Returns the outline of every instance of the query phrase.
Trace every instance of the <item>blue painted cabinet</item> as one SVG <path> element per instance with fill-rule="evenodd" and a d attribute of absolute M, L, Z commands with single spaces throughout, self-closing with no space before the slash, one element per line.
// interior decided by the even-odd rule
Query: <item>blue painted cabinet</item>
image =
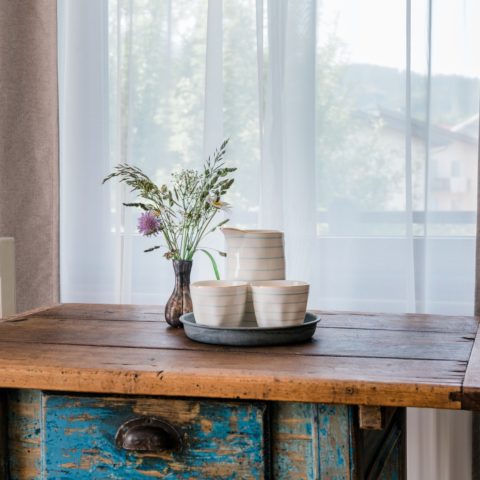
<path fill-rule="evenodd" d="M 29 390 L 8 391 L 7 400 L 8 480 L 119 479 L 276 479 L 281 480 L 404 479 L 404 412 L 400 410 L 390 416 L 385 429 L 378 431 L 359 430 L 357 408 L 351 406 L 295 403 L 142 397 L 95 396 L 59 394 Z M 131 451 L 125 448 L 144 440 L 147 446 L 163 441 L 168 442 L 162 448 Z"/>

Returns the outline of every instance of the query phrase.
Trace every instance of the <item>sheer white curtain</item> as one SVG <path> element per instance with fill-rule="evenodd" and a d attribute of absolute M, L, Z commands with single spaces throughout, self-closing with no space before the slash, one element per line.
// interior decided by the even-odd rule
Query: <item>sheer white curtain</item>
<path fill-rule="evenodd" d="M 136 215 L 120 205 L 130 194 L 115 184 L 100 186 L 101 179 L 120 161 L 136 164 L 161 181 L 177 166 L 196 166 L 225 137 L 230 137 L 229 158 L 239 168 L 235 190 L 229 200 L 234 206 L 232 224 L 278 228 L 286 233 L 288 277 L 311 281 L 310 308 L 396 312 L 472 313 L 473 296 L 480 53 L 480 6 L 476 0 L 394 0 L 110 0 L 60 1 L 59 9 L 62 151 L 62 210 L 61 265 L 63 301 L 165 303 L 172 286 L 171 266 L 157 254 L 143 254 L 150 243 L 135 233 Z M 410 479 L 470 479 L 469 416 L 447 412 L 411 412 Z M 194 263 L 193 279 L 213 276 L 208 264 L 198 257 Z M 221 235 L 210 239 L 212 245 L 222 245 Z"/>

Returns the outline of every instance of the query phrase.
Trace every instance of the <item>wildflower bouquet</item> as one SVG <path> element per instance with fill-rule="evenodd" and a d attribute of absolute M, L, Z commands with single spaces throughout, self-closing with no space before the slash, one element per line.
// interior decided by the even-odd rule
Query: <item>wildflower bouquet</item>
<path fill-rule="evenodd" d="M 225 219 L 216 224 L 212 223 L 219 211 L 229 211 L 230 205 L 222 200 L 234 182 L 232 175 L 236 168 L 225 167 L 224 158 L 228 142 L 227 138 L 215 152 L 212 159 L 209 157 L 204 164 L 202 171 L 186 169 L 173 173 L 171 185 L 165 184 L 158 186 L 137 167 L 125 164 L 121 164 L 115 167 L 115 171 L 104 179 L 103 183 L 115 177 L 129 186 L 138 196 L 138 202 L 123 204 L 128 207 L 136 207 L 143 210 L 138 222 L 138 231 L 148 237 L 163 236 L 166 245 L 156 245 L 144 251 L 149 252 L 165 247 L 167 251 L 164 255 L 167 259 L 191 261 L 197 251 L 201 251 L 209 257 L 217 279 L 219 279 L 218 269 L 214 258 L 208 250 L 201 247 L 202 239 L 229 221 Z"/>

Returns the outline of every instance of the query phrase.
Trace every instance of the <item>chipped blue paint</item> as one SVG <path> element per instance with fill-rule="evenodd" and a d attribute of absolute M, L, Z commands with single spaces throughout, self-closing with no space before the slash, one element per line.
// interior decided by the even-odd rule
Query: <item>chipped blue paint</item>
<path fill-rule="evenodd" d="M 42 413 L 41 392 L 34 390 L 18 390 L 8 392 L 8 422 L 9 462 L 10 480 L 27 480 L 23 473 L 28 472 L 28 480 L 43 480 L 42 471 L 42 428 L 41 421 Z"/>
<path fill-rule="evenodd" d="M 115 432 L 122 423 L 135 415 L 133 411 L 134 400 L 115 401 L 110 404 L 107 399 L 53 395 L 46 397 L 44 402 L 45 434 L 45 469 L 47 478 L 57 480 L 70 479 L 74 470 L 76 480 L 122 478 L 149 479 L 153 478 L 184 479 L 206 478 L 206 472 L 211 472 L 207 478 L 239 479 L 244 478 L 264 478 L 263 414 L 264 406 L 257 404 L 234 404 L 212 401 L 191 403 L 200 407 L 193 420 L 177 426 L 188 441 L 183 451 L 166 453 L 152 457 L 138 455 L 118 449 L 114 443 Z M 207 428 L 202 427 L 202 420 L 208 422 Z M 235 424 L 232 431 L 231 422 Z"/>
<path fill-rule="evenodd" d="M 353 421 L 350 412 L 354 407 L 314 404 L 292 403 L 273 404 L 272 432 L 273 454 L 273 475 L 276 480 L 288 479 L 323 480 L 345 480 L 351 478 L 350 474 L 354 457 L 350 452 L 350 440 L 353 429 Z"/>
<path fill-rule="evenodd" d="M 402 480 L 404 469 L 403 446 L 403 425 L 396 421 L 384 435 L 368 473 L 360 463 L 365 442 L 358 444 L 354 440 L 359 431 L 355 407 L 350 406 L 301 403 L 232 402 L 210 400 L 148 399 L 137 397 L 92 397 L 77 395 L 48 394 L 36 391 L 14 391 L 9 393 L 9 413 L 11 480 L 91 480 L 122 479 L 143 480 L 159 478 L 170 479 L 246 480 L 267 478 L 270 468 L 273 480 L 350 480 L 367 477 L 379 480 Z M 171 421 L 186 437 L 184 451 L 146 456 L 126 452 L 115 447 L 114 438 L 118 427 L 125 421 L 135 416 L 149 414 Z M 269 444 L 271 448 L 271 464 L 267 465 Z M 31 473 L 25 477 L 26 468 Z"/>
<path fill-rule="evenodd" d="M 351 464 L 354 458 L 351 454 L 350 449 L 350 440 L 353 429 L 352 417 L 350 414 L 352 407 L 340 405 L 332 405 L 318 404 L 318 441 L 321 461 L 319 466 L 320 472 L 319 478 L 333 480 L 344 480 L 350 478 L 351 468 Z"/>
<path fill-rule="evenodd" d="M 361 448 L 354 440 L 359 432 L 356 407 L 339 405 L 288 403 L 277 403 L 272 405 L 272 419 L 271 430 L 273 479 L 278 480 L 290 480 L 294 479 L 311 480 L 350 480 L 364 478 L 365 472 L 362 463 L 363 456 Z M 391 449 L 391 436 L 384 432 L 378 435 L 386 435 L 384 442 L 376 453 L 378 462 L 376 475 L 367 477 L 378 480 L 401 480 L 403 460 L 401 456 L 401 439 L 403 434 L 400 425 L 395 425 L 398 436 L 395 447 Z"/>
<path fill-rule="evenodd" d="M 271 429 L 273 478 L 277 480 L 288 479 L 317 479 L 318 463 L 317 427 L 315 418 L 317 409 L 315 404 L 307 403 L 277 403 L 272 405 L 272 420 Z"/>
<path fill-rule="evenodd" d="M 343 453 L 343 448 L 339 446 L 337 446 L 336 451 L 336 455 L 339 467 L 345 467 L 345 459 Z"/>

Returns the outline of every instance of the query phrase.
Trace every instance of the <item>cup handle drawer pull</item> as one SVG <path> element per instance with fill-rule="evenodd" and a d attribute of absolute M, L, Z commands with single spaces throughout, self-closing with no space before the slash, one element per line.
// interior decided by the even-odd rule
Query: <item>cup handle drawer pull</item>
<path fill-rule="evenodd" d="M 172 451 L 181 449 L 182 443 L 182 438 L 178 431 L 171 425 L 164 421 L 154 417 L 137 417 L 127 421 L 120 426 L 115 437 L 115 442 L 117 447 L 128 451 L 147 452 Z"/>

